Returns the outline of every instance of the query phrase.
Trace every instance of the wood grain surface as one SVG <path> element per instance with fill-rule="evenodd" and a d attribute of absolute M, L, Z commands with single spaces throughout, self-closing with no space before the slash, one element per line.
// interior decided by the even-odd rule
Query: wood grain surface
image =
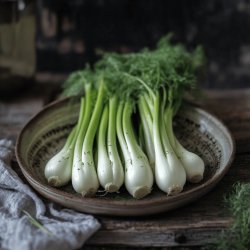
<path fill-rule="evenodd" d="M 223 201 L 225 195 L 230 192 L 233 183 L 240 181 L 250 181 L 250 89 L 244 89 L 240 90 L 203 90 L 206 97 L 196 103 L 213 113 L 225 123 L 231 131 L 236 140 L 236 157 L 229 171 L 216 188 L 202 198 L 195 202 L 178 210 L 155 216 L 135 218 L 112 218 L 101 216 L 97 216 L 103 227 L 87 241 L 87 249 L 102 249 L 102 247 L 115 249 L 129 247 L 135 248 L 146 247 L 164 249 L 173 246 L 183 249 L 189 249 L 189 247 L 196 249 L 212 241 L 218 234 L 222 230 L 229 227 L 233 220 L 228 214 Z M 0 138 L 7 137 L 15 140 L 21 129 L 28 120 L 51 99 L 48 94 L 48 87 L 46 91 L 37 91 L 35 95 L 31 92 L 27 92 L 21 97 L 6 101 L 0 101 Z M 14 160 L 13 167 L 19 172 L 17 164 Z M 36 88 L 44 88 L 44 86 L 37 86 Z M 53 94 L 53 88 L 49 89 Z"/>

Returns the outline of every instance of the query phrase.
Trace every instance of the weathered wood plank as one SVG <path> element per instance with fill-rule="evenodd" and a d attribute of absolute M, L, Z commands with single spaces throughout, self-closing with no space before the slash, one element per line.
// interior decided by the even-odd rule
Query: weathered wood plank
<path fill-rule="evenodd" d="M 34 115 L 43 108 L 43 106 L 51 100 L 55 86 L 48 83 L 43 84 L 37 84 L 32 86 L 27 90 L 20 90 L 20 93 L 13 93 L 13 97 L 9 99 L 0 100 L 0 138 L 7 138 L 12 139 L 14 142 L 23 127 L 28 121 Z"/>
<path fill-rule="evenodd" d="M 130 231 L 131 232 L 121 231 L 113 231 L 111 235 L 109 231 L 102 230 L 101 233 L 97 232 L 93 238 L 89 242 L 89 244 L 97 245 L 102 246 L 106 245 L 111 246 L 125 246 L 148 247 L 163 247 L 189 246 L 195 246 L 204 244 L 204 242 L 211 242 L 218 234 L 221 230 L 221 228 L 214 227 L 214 228 L 197 229 L 187 230 L 174 230 L 176 231 L 168 230 L 163 231 L 165 232 L 151 231 L 137 230 L 136 232 Z"/>
<path fill-rule="evenodd" d="M 44 103 L 42 98 L 38 98 L 20 98 L 22 99 L 17 99 L 6 102 L 0 102 L 0 138 L 8 138 L 13 140 L 14 142 L 22 127 L 26 124 L 28 120 L 42 108 Z"/>
<path fill-rule="evenodd" d="M 236 149 L 237 153 L 250 152 L 250 89 L 239 89 L 237 90 L 204 90 L 204 98 L 198 101 L 197 100 L 197 104 L 209 111 L 215 115 L 224 122 L 225 125 L 229 128 L 233 135 L 236 141 Z"/>

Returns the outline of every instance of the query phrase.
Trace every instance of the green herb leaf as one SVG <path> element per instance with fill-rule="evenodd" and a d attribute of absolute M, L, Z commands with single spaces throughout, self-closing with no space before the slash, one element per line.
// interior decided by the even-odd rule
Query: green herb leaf
<path fill-rule="evenodd" d="M 220 236 L 216 239 L 214 243 L 210 245 L 203 248 L 205 250 L 213 249 L 222 250 L 227 250 L 236 249 L 245 250 L 250 249 L 250 236 L 249 238 L 250 232 L 250 183 L 242 183 L 238 182 L 234 184 L 232 193 L 225 198 L 225 202 L 228 209 L 234 218 L 234 221 L 232 225 L 229 229 L 222 232 Z"/>
<path fill-rule="evenodd" d="M 30 223 L 41 230 L 47 234 L 52 237 L 53 235 L 54 237 L 54 234 L 46 228 L 40 223 L 29 214 L 26 210 L 22 210 L 22 212 L 28 216 Z"/>

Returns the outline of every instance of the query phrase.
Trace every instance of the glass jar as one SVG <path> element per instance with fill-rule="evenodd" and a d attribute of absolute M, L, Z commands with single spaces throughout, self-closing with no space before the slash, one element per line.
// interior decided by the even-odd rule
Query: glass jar
<path fill-rule="evenodd" d="M 2 0 L 0 3 L 0 96 L 5 96 L 10 93 L 30 84 L 33 80 L 35 71 L 35 18 L 34 11 L 35 1 L 29 0 Z"/>

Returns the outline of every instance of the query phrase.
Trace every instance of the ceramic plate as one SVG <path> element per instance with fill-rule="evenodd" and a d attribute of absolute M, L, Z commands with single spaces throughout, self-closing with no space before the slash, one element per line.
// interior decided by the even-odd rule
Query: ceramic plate
<path fill-rule="evenodd" d="M 205 173 L 203 181 L 197 184 L 186 184 L 183 191 L 177 195 L 173 196 L 168 196 L 162 192 L 155 186 L 151 194 L 141 200 L 137 200 L 131 197 L 127 192 L 124 187 L 117 193 L 103 196 L 103 192 L 98 192 L 96 196 L 92 198 L 84 198 L 75 192 L 70 184 L 61 188 L 54 188 L 48 185 L 44 176 L 44 168 L 46 163 L 54 154 L 60 150 L 64 143 L 69 132 L 76 122 L 78 115 L 79 105 L 67 99 L 51 103 L 28 122 L 21 132 L 17 141 L 16 150 L 16 157 L 23 173 L 28 182 L 43 196 L 66 207 L 88 213 L 115 216 L 134 216 L 154 214 L 175 209 L 193 201 L 204 195 L 217 184 L 228 170 L 233 159 L 234 153 L 234 142 L 230 133 L 226 127 L 215 117 L 207 112 L 199 108 L 191 106 L 181 109 L 174 122 L 174 127 L 176 135 L 185 147 L 201 156 L 205 163 Z"/>

